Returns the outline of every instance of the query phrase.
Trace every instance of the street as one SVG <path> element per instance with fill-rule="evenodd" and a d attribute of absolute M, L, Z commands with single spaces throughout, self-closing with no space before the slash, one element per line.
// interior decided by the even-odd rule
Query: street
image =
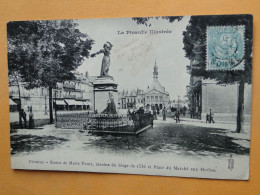
<path fill-rule="evenodd" d="M 249 126 L 245 128 L 247 132 L 242 134 L 234 133 L 234 125 L 226 124 L 209 124 L 191 121 L 182 121 L 176 124 L 172 118 L 167 118 L 167 121 L 163 121 L 159 116 L 154 122 L 154 128 L 146 131 L 136 136 L 116 135 L 92 135 L 83 130 L 73 129 L 58 129 L 51 125 L 46 125 L 41 128 L 35 129 L 19 129 L 11 134 L 11 152 L 13 156 L 20 156 L 35 155 L 45 152 L 46 154 L 55 152 L 66 153 L 80 152 L 83 154 L 92 151 L 103 153 L 122 155 L 129 153 L 144 155 L 156 154 L 175 155 L 179 155 L 188 157 L 201 158 L 208 156 L 215 158 L 222 156 L 227 156 L 231 154 L 236 155 L 244 155 L 249 156 L 250 138 Z"/>

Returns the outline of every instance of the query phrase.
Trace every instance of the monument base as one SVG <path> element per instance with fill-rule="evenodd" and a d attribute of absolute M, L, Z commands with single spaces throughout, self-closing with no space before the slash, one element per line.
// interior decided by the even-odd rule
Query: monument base
<path fill-rule="evenodd" d="M 117 111 L 118 109 L 118 92 L 117 87 L 118 85 L 113 78 L 114 77 L 108 76 L 99 76 L 101 77 L 97 77 L 93 84 L 94 86 L 94 110 L 98 112 L 99 113 L 101 113 L 106 109 L 109 102 L 111 96 L 113 98 L 115 105 Z"/>

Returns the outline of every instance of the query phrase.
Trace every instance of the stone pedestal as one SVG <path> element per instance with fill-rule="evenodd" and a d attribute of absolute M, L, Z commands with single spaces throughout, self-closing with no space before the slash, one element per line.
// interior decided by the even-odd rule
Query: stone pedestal
<path fill-rule="evenodd" d="M 117 87 L 118 85 L 113 78 L 114 77 L 108 76 L 102 76 L 98 77 L 97 77 L 93 84 L 94 86 L 94 110 L 97 110 L 98 113 L 100 113 L 104 111 L 106 109 L 108 100 L 109 100 L 109 93 L 111 93 L 112 94 L 114 98 L 114 102 L 117 110 L 118 108 L 118 92 Z"/>

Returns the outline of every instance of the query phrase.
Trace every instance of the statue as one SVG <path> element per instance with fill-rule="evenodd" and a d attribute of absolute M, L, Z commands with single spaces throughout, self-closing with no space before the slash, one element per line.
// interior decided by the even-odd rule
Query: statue
<path fill-rule="evenodd" d="M 104 53 L 104 56 L 102 62 L 101 71 L 100 75 L 101 77 L 105 76 L 109 76 L 108 74 L 110 63 L 110 50 L 111 50 L 113 45 L 109 42 L 107 41 L 104 45 L 103 47 L 104 48 L 99 51 L 93 54 L 91 54 L 91 57 L 95 57 L 97 54 Z"/>
<path fill-rule="evenodd" d="M 116 106 L 114 102 L 114 98 L 112 93 L 110 91 L 109 94 L 109 98 L 107 102 L 107 106 L 106 109 L 101 113 L 104 114 L 115 114 L 117 113 L 116 108 Z"/>

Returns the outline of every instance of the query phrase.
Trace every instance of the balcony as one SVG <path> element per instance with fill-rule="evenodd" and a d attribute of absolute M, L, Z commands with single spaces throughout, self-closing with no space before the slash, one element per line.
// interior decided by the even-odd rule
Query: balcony
<path fill-rule="evenodd" d="M 64 98 L 71 99 L 76 99 L 76 95 L 64 95 Z"/>
<path fill-rule="evenodd" d="M 9 91 L 9 96 L 18 95 L 18 91 Z"/>
<path fill-rule="evenodd" d="M 80 89 L 75 89 L 75 92 L 82 92 L 82 90 Z"/>
<path fill-rule="evenodd" d="M 75 84 L 72 84 L 64 83 L 63 87 L 66 88 L 70 89 L 74 89 L 75 91 Z"/>

